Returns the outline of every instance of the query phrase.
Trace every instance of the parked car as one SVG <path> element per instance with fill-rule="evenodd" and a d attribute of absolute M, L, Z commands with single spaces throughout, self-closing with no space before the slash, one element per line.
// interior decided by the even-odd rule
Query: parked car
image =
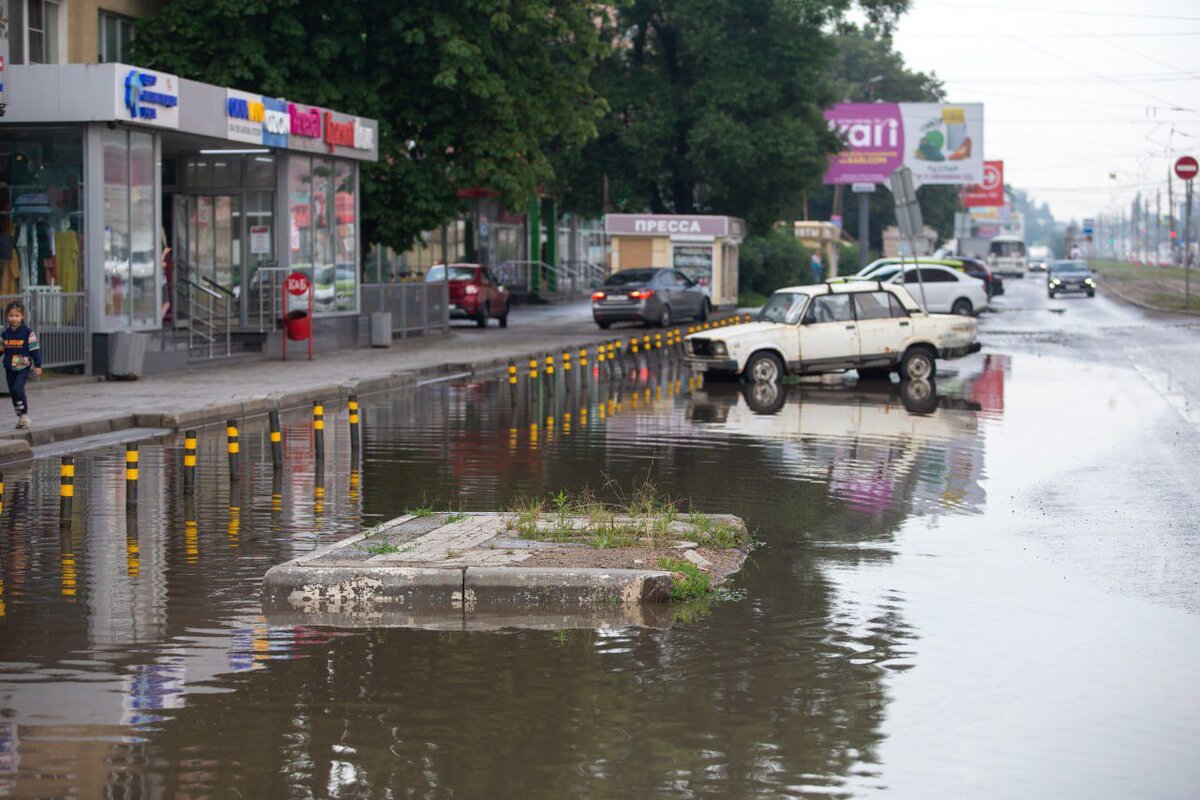
<path fill-rule="evenodd" d="M 451 318 L 474 319 L 479 327 L 486 327 L 489 317 L 496 317 L 501 328 L 507 327 L 510 308 L 510 298 L 506 288 L 487 267 L 477 264 L 462 263 L 446 265 L 435 265 L 429 268 L 425 277 L 426 283 L 435 283 L 448 280 L 450 311 Z"/>
<path fill-rule="evenodd" d="M 677 320 L 691 318 L 701 321 L 706 320 L 711 310 L 710 302 L 702 287 L 678 270 L 666 268 L 637 268 L 614 273 L 592 295 L 592 310 L 594 320 L 601 329 L 608 329 L 614 322 L 629 321 L 665 327 Z"/>
<path fill-rule="evenodd" d="M 897 370 L 904 379 L 929 380 L 936 374 L 936 358 L 953 359 L 978 351 L 978 321 L 966 317 L 926 313 L 902 285 L 852 280 L 853 282 L 792 287 L 775 292 L 761 311 L 757 321 L 687 336 L 684 340 L 687 363 L 708 373 L 740 376 L 753 381 L 775 382 L 787 374 L 810 374 L 857 369 L 861 377 L 880 377 Z"/>
<path fill-rule="evenodd" d="M 897 268 L 902 265 L 916 266 L 921 265 L 945 266 L 959 271 L 983 281 L 989 298 L 1004 294 L 1003 279 L 991 270 L 983 260 L 967 256 L 952 255 L 941 257 L 920 257 L 916 259 L 892 257 L 877 259 L 851 277 L 876 277 L 876 273 L 886 268 Z"/>
<path fill-rule="evenodd" d="M 982 281 L 953 268 L 926 263 L 915 267 L 911 262 L 906 266 L 896 264 L 885 266 L 865 277 L 853 276 L 849 282 L 873 281 L 896 285 L 902 285 L 929 311 L 935 313 L 949 313 L 966 316 L 973 315 L 989 305 L 987 291 Z"/>
<path fill-rule="evenodd" d="M 1057 294 L 1078 292 L 1085 293 L 1089 297 L 1095 297 L 1096 280 L 1086 261 L 1078 260 L 1057 260 L 1050 263 L 1047 276 L 1047 289 L 1049 298 L 1054 298 Z"/>

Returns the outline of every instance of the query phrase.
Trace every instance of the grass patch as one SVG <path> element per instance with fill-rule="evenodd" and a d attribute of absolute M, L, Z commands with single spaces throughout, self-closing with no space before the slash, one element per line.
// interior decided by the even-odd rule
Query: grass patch
<path fill-rule="evenodd" d="M 694 512 L 689 514 L 686 521 L 695 528 L 697 544 L 714 549 L 731 549 L 747 545 L 751 543 L 750 535 L 743 529 L 728 522 L 717 520 L 703 514 Z"/>
<path fill-rule="evenodd" d="M 448 515 L 446 519 L 446 523 L 455 523 L 464 521 L 468 518 L 468 514 L 461 512 L 456 512 Z"/>
<path fill-rule="evenodd" d="M 422 505 L 417 507 L 405 509 L 404 514 L 418 518 L 422 518 L 432 516 L 437 513 L 435 509 L 432 505 Z"/>
<path fill-rule="evenodd" d="M 363 550 L 372 555 L 382 555 L 400 552 L 400 548 L 396 545 L 388 542 L 381 542 L 368 545 Z"/>
<path fill-rule="evenodd" d="M 737 304 L 739 308 L 760 308 L 766 304 L 769 296 L 748 290 L 739 293 Z"/>
<path fill-rule="evenodd" d="M 671 596 L 672 602 L 692 602 L 710 597 L 714 592 L 711 582 L 711 577 L 689 561 L 678 559 L 661 558 L 658 562 L 659 568 L 673 573 Z"/>
<path fill-rule="evenodd" d="M 520 499 L 507 509 L 515 515 L 508 525 L 523 538 L 539 541 L 582 543 L 597 548 L 631 547 L 640 545 L 669 546 L 679 537 L 679 533 L 671 529 L 672 524 L 683 519 L 678 503 L 665 495 L 660 495 L 648 481 L 638 486 L 630 495 L 618 493 L 617 502 L 606 502 L 587 489 L 575 495 L 562 491 L 546 497 Z"/>

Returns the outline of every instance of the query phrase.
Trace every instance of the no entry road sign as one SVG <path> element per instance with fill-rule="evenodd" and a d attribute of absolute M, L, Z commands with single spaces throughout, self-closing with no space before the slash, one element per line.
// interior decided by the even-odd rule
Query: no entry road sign
<path fill-rule="evenodd" d="M 1195 157 L 1189 156 L 1182 156 L 1175 162 L 1174 169 L 1177 176 L 1186 181 L 1192 180 L 1200 169 L 1200 165 Z"/>

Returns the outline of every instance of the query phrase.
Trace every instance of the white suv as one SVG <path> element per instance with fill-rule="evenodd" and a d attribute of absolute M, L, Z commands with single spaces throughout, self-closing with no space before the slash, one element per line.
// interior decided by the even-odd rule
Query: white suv
<path fill-rule="evenodd" d="M 979 351 L 978 322 L 971 317 L 925 313 L 903 286 L 873 281 L 791 287 L 775 292 L 754 322 L 690 335 L 684 339 L 688 364 L 707 372 L 731 374 L 762 382 L 778 381 L 785 373 L 809 374 L 857 369 L 862 377 L 880 377 L 897 370 L 906 379 L 928 380 L 936 374 L 936 358 L 951 359 Z"/>

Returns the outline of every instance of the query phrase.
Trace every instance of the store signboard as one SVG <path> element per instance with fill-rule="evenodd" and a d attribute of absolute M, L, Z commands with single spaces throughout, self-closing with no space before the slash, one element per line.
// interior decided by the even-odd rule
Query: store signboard
<path fill-rule="evenodd" d="M 730 235 L 732 223 L 741 222 L 724 216 L 719 216 L 632 214 L 610 214 L 605 217 L 605 234 L 616 235 L 671 236 L 682 235 L 723 236 Z"/>
<path fill-rule="evenodd" d="M 292 103 L 288 103 L 289 125 L 289 147 L 294 150 L 299 150 L 318 153 L 324 152 L 322 112 L 319 108 Z"/>
<path fill-rule="evenodd" d="M 963 195 L 964 205 L 969 208 L 981 206 L 990 207 L 1001 206 L 1005 203 L 1003 169 L 1003 161 L 989 161 L 985 161 L 983 182 L 966 187 Z"/>
<path fill-rule="evenodd" d="M 261 144 L 271 147 L 284 148 L 289 147 L 290 119 L 287 101 L 275 98 L 263 97 L 264 115 L 262 130 Z"/>
<path fill-rule="evenodd" d="M 263 143 L 263 127 L 266 111 L 262 96 L 231 89 L 226 89 L 226 100 L 227 139 L 256 145 Z"/>
<path fill-rule="evenodd" d="M 115 119 L 159 127 L 178 129 L 179 125 L 179 107 L 178 78 L 174 75 L 136 68 L 123 68 L 118 71 L 115 89 Z"/>
<path fill-rule="evenodd" d="M 846 143 L 846 149 L 832 156 L 823 182 L 831 184 L 883 183 L 901 166 L 909 167 L 917 184 L 974 184 L 984 180 L 983 147 L 983 104 L 893 103 L 848 103 L 836 105 L 826 110 L 824 116 L 831 128 Z"/>

